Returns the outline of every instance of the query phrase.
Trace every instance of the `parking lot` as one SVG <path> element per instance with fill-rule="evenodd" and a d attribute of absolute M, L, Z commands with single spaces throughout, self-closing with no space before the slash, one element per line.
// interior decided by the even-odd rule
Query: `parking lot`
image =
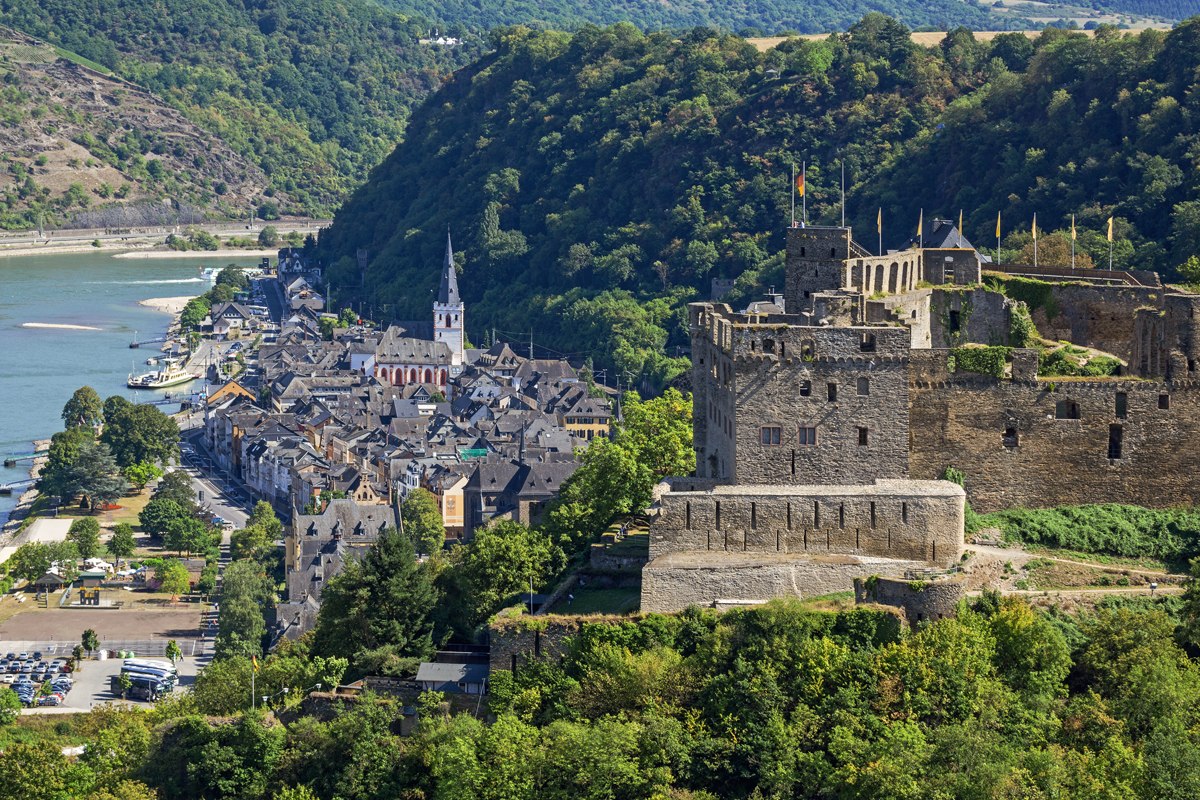
<path fill-rule="evenodd" d="M 63 675 L 71 679 L 73 685 L 65 693 L 63 703 L 58 706 L 38 706 L 23 710 L 25 714 L 52 713 L 72 713 L 89 711 L 93 706 L 113 702 L 120 702 L 120 697 L 111 691 L 112 678 L 120 673 L 123 662 L 120 658 L 86 659 L 80 663 L 78 671 Z M 177 662 L 178 685 L 174 691 L 181 692 L 193 685 L 199 669 L 208 659 L 186 657 Z M 132 705 L 150 705 L 146 702 L 128 700 Z M 42 654 L 48 658 L 51 654 Z"/>

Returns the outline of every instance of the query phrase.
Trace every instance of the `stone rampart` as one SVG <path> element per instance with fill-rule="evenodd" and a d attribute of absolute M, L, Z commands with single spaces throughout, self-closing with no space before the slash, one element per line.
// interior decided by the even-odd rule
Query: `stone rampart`
<path fill-rule="evenodd" d="M 654 560 L 643 570 L 641 604 L 642 612 L 675 612 L 692 605 L 723 608 L 780 597 L 804 598 L 851 590 L 855 579 L 883 573 L 896 574 L 927 568 L 922 562 L 850 556 L 787 557 L 736 553 L 677 553 Z"/>
<path fill-rule="evenodd" d="M 708 552 L 813 555 L 846 554 L 910 560 L 945 566 L 955 563 L 962 550 L 964 494 L 960 487 L 945 481 L 882 480 L 863 486 L 741 486 L 714 485 L 710 490 L 693 490 L 697 483 L 685 478 L 677 484 L 672 479 L 666 482 L 670 490 L 660 492 L 650 533 L 650 559 L 681 552 Z"/>
<path fill-rule="evenodd" d="M 896 607 L 902 610 L 909 624 L 914 625 L 919 622 L 937 620 L 954 616 L 960 601 L 965 598 L 967 593 L 964 581 L 959 577 L 929 580 L 910 580 L 898 577 L 872 576 L 867 578 L 855 578 L 854 583 L 855 598 L 857 603 L 875 603 Z"/>
<path fill-rule="evenodd" d="M 1200 502 L 1200 483 L 1194 479 L 1200 468 L 1200 453 L 1190 444 L 1200 439 L 1200 381 L 1159 382 L 1123 379 L 1101 380 L 1042 379 L 1033 381 L 1001 380 L 979 376 L 947 376 L 939 379 L 932 367 L 912 383 L 910 475 L 915 478 L 933 479 L 950 465 L 966 472 L 968 497 L 976 511 L 987 512 L 1013 507 L 1048 507 L 1067 504 L 1118 502 L 1158 507 Z"/>

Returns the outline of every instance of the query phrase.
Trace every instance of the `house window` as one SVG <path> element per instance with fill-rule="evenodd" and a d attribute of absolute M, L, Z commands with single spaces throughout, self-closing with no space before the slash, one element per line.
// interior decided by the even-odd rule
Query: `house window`
<path fill-rule="evenodd" d="M 864 427 L 857 427 L 858 439 L 858 446 L 864 446 L 868 445 L 868 439 L 869 435 L 868 428 Z"/>
<path fill-rule="evenodd" d="M 1121 425 L 1110 425 L 1109 433 L 1108 456 L 1109 459 L 1118 459 L 1122 458 L 1123 429 Z"/>
<path fill-rule="evenodd" d="M 837 402 L 837 384 L 832 382 L 827 384 L 827 394 L 829 402 Z"/>
<path fill-rule="evenodd" d="M 1161 410 L 1169 410 L 1170 406 L 1170 394 L 1159 394 L 1158 399 L 1158 408 Z"/>
<path fill-rule="evenodd" d="M 802 397 L 807 397 L 811 396 L 812 384 L 810 380 L 805 380 L 799 382 L 799 395 Z"/>
<path fill-rule="evenodd" d="M 801 445 L 811 446 L 817 444 L 817 429 L 814 427 L 800 427 L 798 433 L 798 443 Z"/>
<path fill-rule="evenodd" d="M 1055 414 L 1055 419 L 1077 420 L 1081 418 L 1078 404 L 1070 400 L 1061 400 L 1056 403 Z"/>
<path fill-rule="evenodd" d="M 1120 419 L 1125 419 L 1127 416 L 1127 394 L 1124 392 L 1117 392 L 1115 399 L 1115 416 Z"/>
<path fill-rule="evenodd" d="M 870 394 L 869 383 L 869 379 L 865 377 L 861 377 L 857 379 L 856 387 L 857 395 L 860 396 L 867 396 Z"/>
<path fill-rule="evenodd" d="M 765 426 L 760 428 L 760 440 L 762 445 L 779 445 L 781 442 L 781 428 L 777 426 Z"/>

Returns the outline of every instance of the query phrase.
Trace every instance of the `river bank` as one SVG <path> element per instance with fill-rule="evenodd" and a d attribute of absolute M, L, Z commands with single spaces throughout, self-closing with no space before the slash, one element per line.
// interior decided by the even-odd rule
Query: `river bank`
<path fill-rule="evenodd" d="M 112 257 L 118 259 L 188 259 L 237 257 L 242 258 L 250 257 L 254 258 L 271 257 L 277 256 L 279 249 L 236 249 L 226 248 L 209 251 L 189 251 L 161 250 L 146 251 L 142 250 L 116 253 Z"/>
<path fill-rule="evenodd" d="M 194 296 L 181 296 L 177 297 L 150 298 L 137 301 L 139 305 L 145 307 L 153 309 L 160 312 L 172 315 L 177 318 L 173 320 L 172 325 L 178 324 L 178 317 Z"/>

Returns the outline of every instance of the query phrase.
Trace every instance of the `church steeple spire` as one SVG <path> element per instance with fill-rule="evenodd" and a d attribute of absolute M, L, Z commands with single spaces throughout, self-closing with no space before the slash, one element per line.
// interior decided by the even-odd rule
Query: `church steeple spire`
<path fill-rule="evenodd" d="M 464 309 L 459 293 L 449 226 L 447 230 L 446 248 L 442 271 L 439 293 L 433 307 L 435 341 L 443 342 L 451 349 L 451 374 L 458 375 L 465 358 Z"/>
<path fill-rule="evenodd" d="M 450 232 L 448 226 L 447 231 L 446 249 L 438 299 L 438 304 L 446 306 L 458 306 L 460 302 Z"/>

